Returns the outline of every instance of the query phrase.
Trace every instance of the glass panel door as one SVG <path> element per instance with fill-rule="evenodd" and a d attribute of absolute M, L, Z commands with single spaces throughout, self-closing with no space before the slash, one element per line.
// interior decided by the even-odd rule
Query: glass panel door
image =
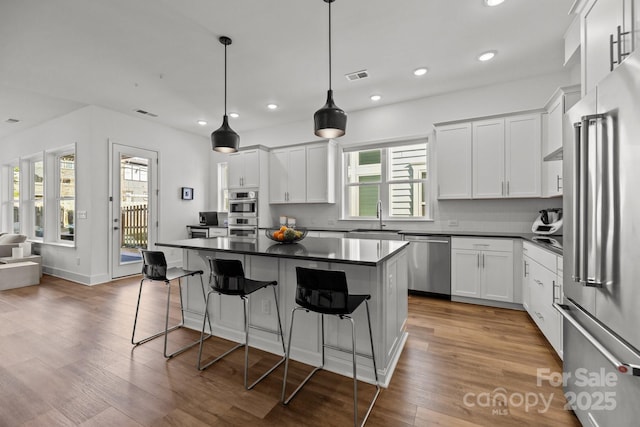
<path fill-rule="evenodd" d="M 140 250 L 150 248 L 155 230 L 155 174 L 157 153 L 131 147 L 125 147 L 114 144 L 113 163 L 113 185 L 112 244 L 113 248 L 112 259 L 112 274 L 113 278 L 140 273 L 141 269 L 141 257 Z"/>

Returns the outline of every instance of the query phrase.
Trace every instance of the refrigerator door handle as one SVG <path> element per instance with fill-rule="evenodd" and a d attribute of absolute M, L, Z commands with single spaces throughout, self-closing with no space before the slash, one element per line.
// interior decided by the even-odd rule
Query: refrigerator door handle
<path fill-rule="evenodd" d="M 619 373 L 632 376 L 640 376 L 640 366 L 622 362 L 603 345 L 588 331 L 574 318 L 570 311 L 571 307 L 564 304 L 553 303 L 553 307 L 592 345 L 614 366 Z M 638 354 L 636 350 L 632 349 L 613 334 L 609 333 L 610 337 L 640 358 L 640 354 Z M 580 310 L 590 318 L 590 315 L 585 311 L 576 306 L 576 308 Z M 604 331 L 608 332 L 606 329 L 602 328 Z M 600 326 L 596 321 L 595 323 L 600 327 Z"/>
<path fill-rule="evenodd" d="M 584 257 L 584 235 L 583 231 L 585 215 L 583 200 L 585 196 L 584 167 L 583 163 L 587 159 L 584 153 L 584 146 L 588 138 L 587 124 L 583 121 L 574 123 L 574 140 L 575 146 L 573 164 L 574 175 L 573 180 L 574 185 L 573 198 L 573 230 L 574 244 L 572 247 L 574 261 L 572 279 L 579 283 L 583 283 L 586 269 Z"/>
<path fill-rule="evenodd" d="M 602 182 L 611 182 L 607 157 L 608 149 L 608 137 L 605 126 L 600 123 L 607 117 L 602 114 L 582 116 L 580 123 L 574 124 L 576 143 L 576 147 L 574 159 L 574 182 L 576 187 L 574 193 L 574 210 L 575 214 L 573 228 L 575 241 L 574 246 L 574 269 L 573 276 L 574 280 L 588 287 L 602 287 L 603 283 L 607 283 L 607 275 L 610 271 L 607 250 L 612 247 L 609 241 L 612 233 L 602 233 L 609 229 L 610 224 L 604 224 L 614 217 L 609 212 L 609 201 L 610 193 Z M 590 140 L 590 133 L 593 125 L 602 130 L 600 143 Z M 598 176 L 597 171 L 606 177 Z"/>

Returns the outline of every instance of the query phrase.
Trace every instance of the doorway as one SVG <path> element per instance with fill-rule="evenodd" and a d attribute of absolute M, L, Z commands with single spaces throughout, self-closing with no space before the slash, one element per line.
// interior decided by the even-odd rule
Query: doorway
<path fill-rule="evenodd" d="M 157 210 L 158 152 L 116 144 L 112 144 L 112 162 L 111 160 L 112 186 L 111 199 L 112 203 L 111 216 L 111 253 L 112 279 L 141 273 L 142 263 L 140 249 L 147 249 L 154 246 L 157 235 Z"/>

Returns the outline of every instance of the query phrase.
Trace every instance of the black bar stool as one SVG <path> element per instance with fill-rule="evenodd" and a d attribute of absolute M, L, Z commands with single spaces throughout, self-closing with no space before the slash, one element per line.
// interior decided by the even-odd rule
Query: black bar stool
<path fill-rule="evenodd" d="M 142 278 L 140 282 L 140 286 L 133 328 L 131 343 L 136 346 L 143 344 L 160 336 L 164 335 L 164 358 L 171 358 L 198 344 L 201 340 L 196 341 L 180 348 L 170 354 L 167 354 L 167 347 L 168 333 L 184 326 L 184 314 L 185 310 L 182 299 L 181 279 L 185 277 L 199 275 L 201 283 L 203 298 L 205 298 L 205 293 L 204 284 L 202 278 L 203 270 L 187 270 L 175 267 L 167 268 L 167 263 L 164 253 L 160 251 L 156 251 L 140 250 L 143 259 Z M 164 282 L 167 288 L 167 301 L 165 322 L 165 326 L 164 330 L 135 342 L 135 334 L 138 317 L 143 284 L 145 280 L 152 281 L 160 281 Z M 180 298 L 181 322 L 175 326 L 169 327 L 169 319 L 171 290 L 170 283 L 176 279 L 178 279 Z"/>
<path fill-rule="evenodd" d="M 372 359 L 374 369 L 376 392 L 370 404 L 361 425 L 364 425 L 373 408 L 380 391 L 374 351 L 371 323 L 368 302 L 370 295 L 349 295 L 345 271 L 320 270 L 296 267 L 297 284 L 295 301 L 300 307 L 293 308 L 292 313 L 288 347 L 285 355 L 286 361 L 282 392 L 282 401 L 286 406 L 310 379 L 313 375 L 324 367 L 325 359 L 325 347 L 352 354 L 354 389 L 354 426 L 357 426 L 357 396 L 356 353 L 355 322 L 351 315 L 364 301 L 366 307 L 371 347 L 371 355 L 357 354 L 364 357 Z M 285 401 L 285 395 L 294 319 L 296 310 L 312 311 L 321 315 L 322 355 L 322 365 L 315 368 Z M 349 319 L 352 327 L 352 346 L 351 351 L 325 344 L 324 335 L 324 314 L 334 315 L 341 319 Z"/>
<path fill-rule="evenodd" d="M 245 347 L 244 385 L 247 390 L 251 389 L 285 361 L 285 356 L 248 387 L 249 343 L 249 328 L 279 335 L 282 342 L 283 354 L 285 353 L 285 347 L 277 295 L 276 291 L 277 281 L 259 281 L 246 278 L 241 261 L 235 260 L 215 259 L 207 256 L 210 267 L 209 291 L 206 296 L 205 309 L 205 318 L 203 322 L 198 360 L 198 369 L 203 370 L 220 360 L 237 349 Z M 208 311 L 210 296 L 213 294 L 238 296 L 243 300 L 245 342 L 238 344 L 213 360 L 204 365 L 201 364 L 202 353 L 206 322 L 209 318 Z M 247 307 L 250 295 L 259 290 L 271 286 L 272 286 L 278 321 L 278 331 L 249 324 L 248 318 Z"/>

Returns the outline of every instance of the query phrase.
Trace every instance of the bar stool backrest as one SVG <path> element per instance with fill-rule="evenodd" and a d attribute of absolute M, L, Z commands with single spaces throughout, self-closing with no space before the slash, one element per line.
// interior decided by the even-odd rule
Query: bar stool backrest
<path fill-rule="evenodd" d="M 160 251 L 154 251 L 140 250 L 143 260 L 142 274 L 144 278 L 151 280 L 166 280 L 167 264 L 164 253 Z"/>
<path fill-rule="evenodd" d="M 216 290 L 225 293 L 236 294 L 234 293 L 241 294 L 244 292 L 244 281 L 245 277 L 241 260 L 235 260 L 217 259 L 209 258 L 212 274 L 214 275 L 215 281 L 209 284 Z"/>
<path fill-rule="evenodd" d="M 310 310 L 328 313 L 343 313 L 347 311 L 348 293 L 348 288 L 345 271 L 340 271 L 311 269 L 300 267 L 296 267 L 297 284 L 295 301 L 299 305 Z"/>

